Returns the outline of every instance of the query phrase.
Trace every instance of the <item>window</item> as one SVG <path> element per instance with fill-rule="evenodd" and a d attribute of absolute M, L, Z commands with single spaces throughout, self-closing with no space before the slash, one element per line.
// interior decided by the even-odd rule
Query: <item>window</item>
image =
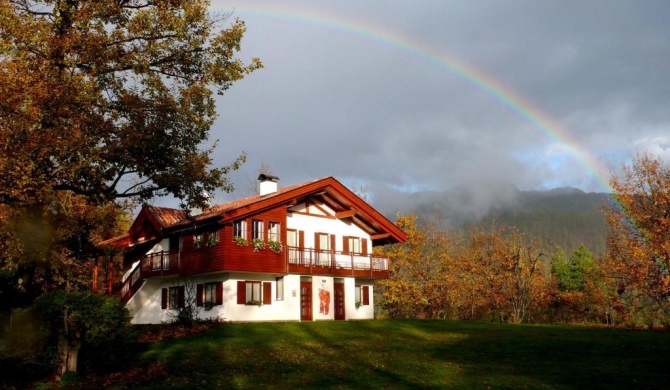
<path fill-rule="evenodd" d="M 175 309 L 179 307 L 179 287 L 170 287 L 168 290 L 168 308 L 171 309 Z"/>
<path fill-rule="evenodd" d="M 268 241 L 274 241 L 279 242 L 280 240 L 279 231 L 280 233 L 280 224 L 276 222 L 269 222 L 268 225 Z"/>
<path fill-rule="evenodd" d="M 247 238 L 247 225 L 246 220 L 238 220 L 240 221 L 235 221 L 233 225 L 233 238 Z"/>
<path fill-rule="evenodd" d="M 246 282 L 246 304 L 252 304 L 256 302 L 261 302 L 262 299 L 261 294 L 261 282 Z"/>
<path fill-rule="evenodd" d="M 343 248 L 343 252 L 348 254 L 349 253 L 358 254 L 362 253 L 361 243 L 361 239 L 357 237 L 344 237 Z"/>
<path fill-rule="evenodd" d="M 315 233 L 316 259 L 315 264 L 321 266 L 330 266 L 330 260 L 331 256 L 330 251 L 330 244 L 329 235 L 325 233 Z"/>
<path fill-rule="evenodd" d="M 292 229 L 287 229 L 287 246 L 292 247 L 298 247 L 298 235 L 296 230 Z"/>
<path fill-rule="evenodd" d="M 194 234 L 193 237 L 193 247 L 195 248 L 199 248 L 203 246 L 204 242 L 204 236 L 201 232 L 200 234 Z"/>
<path fill-rule="evenodd" d="M 208 233 L 206 245 L 212 247 L 210 246 L 215 246 L 218 242 L 218 230 L 213 230 L 215 231 L 211 231 Z"/>
<path fill-rule="evenodd" d="M 355 302 L 357 306 L 357 307 L 361 305 L 368 305 L 370 304 L 369 300 L 370 292 L 369 293 L 370 286 L 364 286 L 356 285 L 355 288 Z"/>
<path fill-rule="evenodd" d="M 272 300 L 271 282 L 251 281 L 238 281 L 237 290 L 237 304 L 256 305 L 264 305 L 271 304 Z"/>
<path fill-rule="evenodd" d="M 277 277 L 276 280 L 276 300 L 283 300 L 284 298 L 284 277 Z"/>
<path fill-rule="evenodd" d="M 252 239 L 255 239 L 264 240 L 264 222 L 259 220 L 253 220 L 252 223 Z"/>
<path fill-rule="evenodd" d="M 175 286 L 177 287 L 162 288 L 161 295 L 161 309 L 177 309 L 185 307 L 184 290 L 184 286 Z"/>
<path fill-rule="evenodd" d="M 203 306 L 207 309 L 212 307 L 216 305 L 223 305 L 223 282 L 209 282 L 211 283 L 199 284 L 197 286 L 197 306 L 201 307 Z"/>

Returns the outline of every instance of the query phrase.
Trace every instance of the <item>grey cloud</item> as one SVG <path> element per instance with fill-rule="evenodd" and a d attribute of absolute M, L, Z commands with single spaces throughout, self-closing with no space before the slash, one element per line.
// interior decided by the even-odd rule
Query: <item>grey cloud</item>
<path fill-rule="evenodd" d="M 219 102 L 220 119 L 216 122 L 212 135 L 221 140 L 215 161 L 223 165 L 242 150 L 249 152 L 249 164 L 232 179 L 244 181 L 265 161 L 286 185 L 318 177 L 335 176 L 349 184 L 366 183 L 375 188 L 375 203 L 392 194 L 382 188 L 440 190 L 478 184 L 480 189 L 497 187 L 483 184 L 502 180 L 522 189 L 541 189 L 551 186 L 576 186 L 588 191 L 601 190 L 597 179 L 570 157 L 551 158 L 541 152 L 555 140 L 491 96 L 485 89 L 478 88 L 420 56 L 414 57 L 364 37 L 315 24 L 245 12 L 245 5 L 279 7 L 278 2 L 246 0 L 243 4 L 214 0 L 214 6 L 235 11 L 247 23 L 248 31 L 243 42 L 243 56 L 259 56 L 267 66 L 233 86 Z M 367 2 L 345 1 L 322 3 L 295 1 L 286 4 L 286 12 L 311 12 L 329 15 L 352 15 L 388 30 L 400 31 L 420 42 L 463 59 L 515 91 L 566 128 L 570 136 L 604 165 L 614 169 L 639 146 L 667 151 L 667 144 L 652 141 L 666 135 L 670 124 L 668 68 L 670 61 L 670 30 L 664 17 L 670 14 L 670 3 L 663 1 L 533 1 L 529 0 L 453 1 L 422 0 L 411 2 Z"/>

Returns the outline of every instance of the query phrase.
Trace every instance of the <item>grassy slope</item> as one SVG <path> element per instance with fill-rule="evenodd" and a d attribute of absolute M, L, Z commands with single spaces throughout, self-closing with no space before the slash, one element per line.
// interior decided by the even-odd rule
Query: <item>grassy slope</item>
<path fill-rule="evenodd" d="M 206 334 L 154 343 L 139 357 L 146 368 L 159 366 L 164 374 L 154 375 L 150 386 L 145 382 L 139 388 L 247 388 L 251 387 L 276 388 L 490 388 L 502 389 L 533 388 L 556 389 L 591 388 L 623 389 L 638 388 L 666 388 L 670 382 L 670 335 L 662 333 L 560 326 L 510 325 L 441 321 L 389 321 L 241 324 L 225 325 Z M 117 383 L 120 387 L 131 383 Z"/>

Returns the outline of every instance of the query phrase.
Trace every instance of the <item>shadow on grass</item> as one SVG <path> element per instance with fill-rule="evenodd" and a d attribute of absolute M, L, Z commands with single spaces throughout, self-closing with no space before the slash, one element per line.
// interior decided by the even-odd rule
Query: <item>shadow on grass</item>
<path fill-rule="evenodd" d="M 139 357 L 143 365 L 160 364 L 171 375 L 143 388 L 189 388 L 196 386 L 239 388 L 464 388 L 539 388 L 562 389 L 585 388 L 665 388 L 670 381 L 667 359 L 670 352 L 670 335 L 646 332 L 555 326 L 520 326 L 467 322 L 402 320 L 398 321 L 375 321 L 256 324 L 230 324 L 201 335 L 154 343 Z"/>

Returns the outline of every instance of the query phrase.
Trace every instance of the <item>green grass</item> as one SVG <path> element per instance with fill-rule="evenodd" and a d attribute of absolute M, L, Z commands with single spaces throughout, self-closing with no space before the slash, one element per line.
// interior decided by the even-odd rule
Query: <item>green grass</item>
<path fill-rule="evenodd" d="M 414 388 L 573 389 L 577 388 L 638 389 L 670 388 L 670 334 L 646 331 L 558 326 L 511 325 L 468 322 L 401 320 L 376 320 L 378 321 L 291 323 L 236 324 L 223 326 L 205 334 L 153 343 L 138 356 L 140 366 L 151 372 L 150 367 L 160 367 L 160 373 L 141 383 L 117 383 L 118 388 L 130 385 L 142 388 L 252 388 Z"/>

